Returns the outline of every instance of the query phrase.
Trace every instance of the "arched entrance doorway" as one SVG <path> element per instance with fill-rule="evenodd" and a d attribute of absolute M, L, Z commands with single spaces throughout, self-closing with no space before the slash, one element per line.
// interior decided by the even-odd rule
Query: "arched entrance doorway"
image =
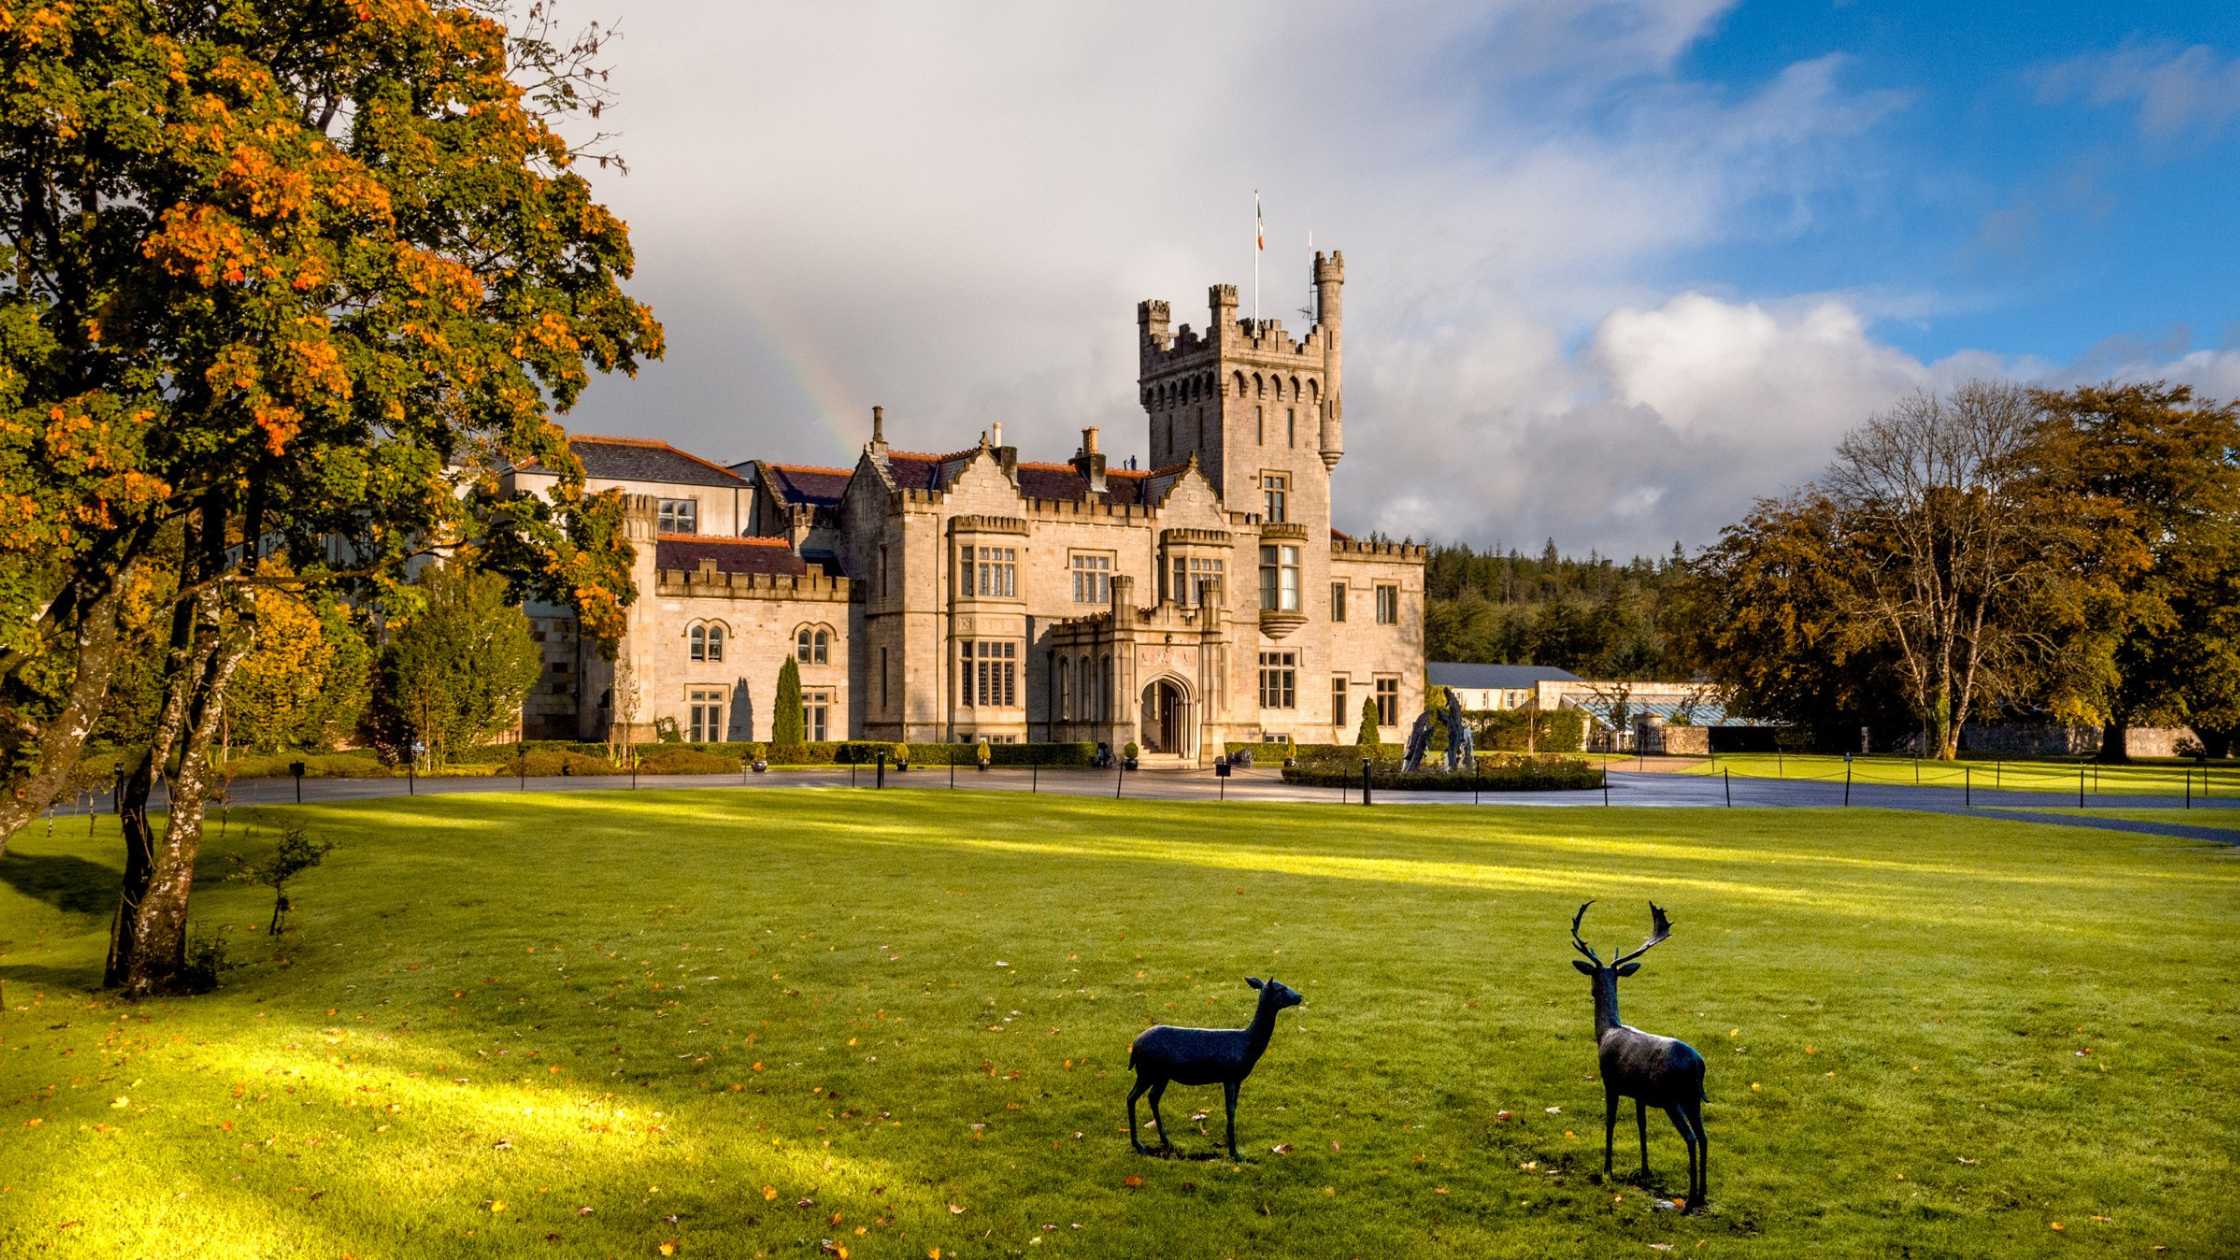
<path fill-rule="evenodd" d="M 1187 698 L 1180 686 L 1170 680 L 1162 679 L 1148 684 L 1142 693 L 1139 726 L 1140 736 L 1147 752 L 1163 755 L 1182 755 L 1187 751 L 1185 744 Z"/>

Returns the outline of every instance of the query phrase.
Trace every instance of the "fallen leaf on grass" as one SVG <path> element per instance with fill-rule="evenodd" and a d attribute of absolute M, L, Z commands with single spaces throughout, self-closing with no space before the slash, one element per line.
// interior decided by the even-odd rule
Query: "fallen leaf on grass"
<path fill-rule="evenodd" d="M 765 1185 L 762 1189 L 763 1196 L 766 1201 L 776 1200 L 778 1193 L 775 1187 L 770 1185 Z"/>
<path fill-rule="evenodd" d="M 1280 1156 L 1292 1153 L 1294 1149 L 1293 1145 L 1289 1143 L 1280 1143 L 1270 1148 L 1272 1153 Z"/>
<path fill-rule="evenodd" d="M 1133 1189 L 1140 1188 L 1143 1183 L 1143 1179 L 1140 1175 L 1130 1174 L 1123 1178 L 1122 1184 L 1127 1188 Z M 953 1211 L 958 1210 L 952 1207 Z"/>
<path fill-rule="evenodd" d="M 967 1209 L 962 1205 L 952 1202 L 947 1205 L 949 1213 L 953 1215 L 962 1215 Z"/>

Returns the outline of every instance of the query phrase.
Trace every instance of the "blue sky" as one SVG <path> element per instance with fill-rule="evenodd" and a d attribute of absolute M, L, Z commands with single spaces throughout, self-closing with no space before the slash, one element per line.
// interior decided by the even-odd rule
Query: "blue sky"
<path fill-rule="evenodd" d="M 1251 284 L 1253 190 L 1268 207 L 1263 312 L 1298 326 L 1312 240 L 1347 252 L 1347 453 L 1333 487 L 1339 526 L 1358 532 L 1650 555 L 1707 542 L 1752 503 L 1818 475 L 1840 435 L 1905 394 L 1992 376 L 2056 385 L 2111 376 L 2177 378 L 2218 397 L 2239 397 L 2240 1 L 2130 5 L 1684 0 L 1262 0 L 1162 11 L 1029 3 L 758 6 L 719 0 L 645 0 L 624 7 L 613 80 L 630 175 L 597 174 L 599 190 L 631 224 L 641 267 L 634 285 L 666 322 L 672 353 L 635 381 L 597 384 L 571 422 L 586 430 L 660 436 L 715 458 L 852 464 L 878 402 L 898 446 L 956 450 L 997 420 L 1027 458 L 1065 459 L 1088 424 L 1122 457 L 1146 445 L 1134 387 L 1136 301 L 1157 296 L 1201 326 L 1208 283 Z"/>
<path fill-rule="evenodd" d="M 1790 232 L 1794 206 L 1766 205 L 1767 233 L 1673 259 L 1666 279 L 1678 285 L 1734 286 L 1746 292 L 1860 289 L 1923 300 L 1921 315 L 1877 322 L 1877 334 L 1925 359 L 1971 348 L 2071 362 L 2111 337 L 2178 347 L 2240 345 L 2240 225 L 2234 221 L 2240 174 L 2240 3 L 1974 5 L 1861 1 L 1848 4 L 1747 3 L 1720 18 L 1679 62 L 1680 74 L 1746 92 L 1795 62 L 1835 53 L 1846 58 L 1841 78 L 1855 90 L 1890 90 L 1906 99 L 1856 150 L 1857 180 L 1813 199 Z M 2198 46 L 2222 69 L 2204 81 L 2197 110 L 2173 125 L 2149 126 L 2135 96 L 2096 103 L 2091 62 L 2117 52 L 2163 65 Z"/>

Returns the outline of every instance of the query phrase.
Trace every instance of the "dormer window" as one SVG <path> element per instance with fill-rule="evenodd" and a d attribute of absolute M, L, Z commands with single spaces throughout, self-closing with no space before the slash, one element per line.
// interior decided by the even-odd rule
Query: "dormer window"
<path fill-rule="evenodd" d="M 698 534 L 697 500 L 688 498 L 680 499 L 665 499 L 659 500 L 658 515 L 658 530 L 663 533 L 682 534 Z"/>

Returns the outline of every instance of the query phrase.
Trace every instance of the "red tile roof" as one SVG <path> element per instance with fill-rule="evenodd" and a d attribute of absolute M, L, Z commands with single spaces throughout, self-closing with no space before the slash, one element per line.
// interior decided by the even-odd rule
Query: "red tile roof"
<path fill-rule="evenodd" d="M 697 570 L 704 559 L 712 560 L 717 571 L 725 573 L 797 575 L 807 573 L 807 563 L 792 550 L 787 540 L 780 538 L 739 538 L 707 535 L 661 534 L 656 538 L 656 567 L 661 570 Z"/>

